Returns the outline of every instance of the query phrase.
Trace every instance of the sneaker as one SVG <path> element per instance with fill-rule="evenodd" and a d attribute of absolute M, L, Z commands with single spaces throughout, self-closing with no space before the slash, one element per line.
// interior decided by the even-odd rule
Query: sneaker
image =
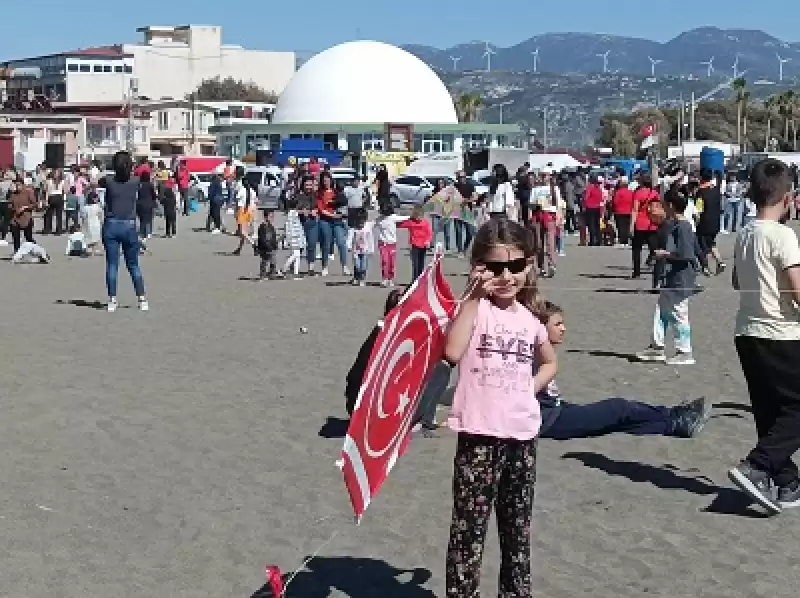
<path fill-rule="evenodd" d="M 678 352 L 674 356 L 667 359 L 666 360 L 667 365 L 677 366 L 690 365 L 695 365 L 696 361 L 691 353 L 682 353 Z"/>
<path fill-rule="evenodd" d="M 722 274 L 726 269 L 726 264 L 722 262 L 721 262 L 717 264 L 717 265 L 715 274 L 718 276 Z"/>
<path fill-rule="evenodd" d="M 353 278 L 350 282 L 350 285 L 353 286 L 358 286 L 359 282 L 358 280 L 354 279 Z"/>
<path fill-rule="evenodd" d="M 351 275 L 351 271 L 350 270 L 347 266 L 343 266 L 342 271 L 343 276 L 349 276 Z"/>
<path fill-rule="evenodd" d="M 144 298 L 140 298 L 138 304 L 139 310 L 144 312 L 149 311 L 149 305 L 148 300 Z"/>
<path fill-rule="evenodd" d="M 713 276 L 709 268 L 705 267 L 702 270 L 702 274 L 707 277 Z"/>
<path fill-rule="evenodd" d="M 116 298 L 110 298 L 110 299 L 107 305 L 107 312 L 112 313 L 116 311 L 118 307 L 118 302 Z"/>
<path fill-rule="evenodd" d="M 387 283 L 387 288 L 393 288 L 395 287 L 395 283 L 394 280 L 388 280 Z"/>
<path fill-rule="evenodd" d="M 329 257 L 329 261 L 335 261 L 335 256 L 334 254 L 330 254 Z"/>
<path fill-rule="evenodd" d="M 782 509 L 781 505 L 774 499 L 775 488 L 772 480 L 768 473 L 758 469 L 746 460 L 738 465 L 730 469 L 728 473 L 728 477 L 735 485 L 749 496 L 760 505 L 769 511 L 773 514 L 779 514 Z"/>
<path fill-rule="evenodd" d="M 383 279 L 380 284 L 380 286 L 385 288 L 388 287 L 389 280 Z"/>
<path fill-rule="evenodd" d="M 365 287 L 366 285 L 365 281 L 362 280 L 358 282 L 358 286 L 361 287 Z"/>
<path fill-rule="evenodd" d="M 0 247 L 6 247 L 9 245 L 8 241 L 4 240 L 5 239 L 0 239 Z"/>
<path fill-rule="evenodd" d="M 323 267 L 320 273 L 320 276 L 325 277 L 329 276 L 328 275 L 328 268 L 325 267 L 324 269 Z"/>
<path fill-rule="evenodd" d="M 786 486 L 782 486 L 778 488 L 778 497 L 777 499 L 778 503 L 782 508 L 787 509 L 800 507 L 800 480 L 796 478 L 793 482 Z"/>
<path fill-rule="evenodd" d="M 651 345 L 650 347 L 636 354 L 636 358 L 640 361 L 649 362 L 666 362 L 666 356 L 663 347 L 656 347 Z"/>
<path fill-rule="evenodd" d="M 712 403 L 704 397 L 702 397 L 690 402 L 682 404 L 672 408 L 671 421 L 672 435 L 681 438 L 692 438 L 698 435 L 702 430 L 709 419 Z"/>
<path fill-rule="evenodd" d="M 211 231 L 212 236 L 213 235 L 218 235 L 222 234 L 222 233 L 220 229 L 215 229 Z"/>
<path fill-rule="evenodd" d="M 558 254 L 559 257 L 566 257 L 566 255 L 565 251 L 561 250 L 563 251 L 559 251 Z"/>

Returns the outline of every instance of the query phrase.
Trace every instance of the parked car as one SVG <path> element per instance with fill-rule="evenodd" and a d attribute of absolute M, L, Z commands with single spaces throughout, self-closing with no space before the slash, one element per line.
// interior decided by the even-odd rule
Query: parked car
<path fill-rule="evenodd" d="M 453 175 L 427 175 L 407 174 L 396 177 L 391 180 L 390 193 L 390 198 L 395 208 L 396 207 L 409 204 L 424 204 L 431 196 L 437 180 L 444 180 L 447 185 L 455 183 Z"/>
<path fill-rule="evenodd" d="M 276 210 L 284 208 L 285 199 L 285 187 L 282 170 L 278 167 L 272 166 L 262 166 L 260 167 L 251 167 L 246 170 L 245 176 L 257 193 L 258 203 L 258 209 Z"/>

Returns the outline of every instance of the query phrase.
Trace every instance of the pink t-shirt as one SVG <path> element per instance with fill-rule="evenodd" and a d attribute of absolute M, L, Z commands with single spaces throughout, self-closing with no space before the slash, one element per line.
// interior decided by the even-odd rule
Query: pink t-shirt
<path fill-rule="evenodd" d="M 536 348 L 547 339 L 546 327 L 527 309 L 518 303 L 508 310 L 499 309 L 487 300 L 481 300 L 478 307 L 473 334 L 466 352 L 459 364 L 459 375 L 448 424 L 455 431 L 500 438 L 530 440 L 538 434 L 541 424 L 541 416 L 533 385 L 534 367 Z"/>

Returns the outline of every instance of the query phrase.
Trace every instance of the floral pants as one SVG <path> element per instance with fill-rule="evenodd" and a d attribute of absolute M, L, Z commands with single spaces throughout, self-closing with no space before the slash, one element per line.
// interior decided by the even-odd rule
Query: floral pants
<path fill-rule="evenodd" d="M 459 433 L 454 465 L 453 494 L 453 510 L 446 564 L 446 596 L 456 598 L 478 598 L 480 594 L 480 572 L 485 541 L 491 509 L 495 505 L 501 556 L 498 598 L 524 598 L 532 596 L 531 563 L 531 519 L 536 473 L 536 440 L 519 441 Z"/>

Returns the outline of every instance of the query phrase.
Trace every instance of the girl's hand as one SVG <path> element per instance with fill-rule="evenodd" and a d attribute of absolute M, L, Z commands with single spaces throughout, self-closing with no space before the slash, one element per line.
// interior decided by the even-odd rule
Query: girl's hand
<path fill-rule="evenodd" d="M 484 265 L 480 264 L 476 264 L 471 271 L 468 279 L 469 281 L 467 288 L 468 292 L 465 297 L 465 300 L 476 300 L 488 297 L 491 293 L 494 286 L 494 275 L 486 269 Z"/>

